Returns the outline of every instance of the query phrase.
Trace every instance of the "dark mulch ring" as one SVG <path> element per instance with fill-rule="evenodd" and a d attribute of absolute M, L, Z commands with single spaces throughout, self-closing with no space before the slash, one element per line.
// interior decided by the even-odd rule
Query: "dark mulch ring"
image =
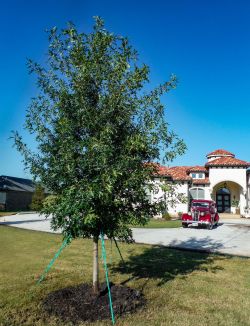
<path fill-rule="evenodd" d="M 92 286 L 84 283 L 73 287 L 64 288 L 51 293 L 47 296 L 43 302 L 43 307 L 48 314 L 57 316 L 62 320 L 76 324 L 82 321 L 87 321 L 91 322 L 111 318 L 108 293 L 106 285 L 102 284 L 100 295 L 93 295 Z M 116 318 L 121 315 L 134 312 L 139 308 L 145 305 L 146 301 L 142 293 L 139 291 L 125 286 L 117 285 L 110 283 L 114 314 Z"/>

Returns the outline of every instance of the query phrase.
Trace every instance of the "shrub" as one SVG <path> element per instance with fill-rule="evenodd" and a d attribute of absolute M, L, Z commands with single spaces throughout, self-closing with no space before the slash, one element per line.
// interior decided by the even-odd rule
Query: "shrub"
<path fill-rule="evenodd" d="M 179 219 L 181 219 L 183 214 L 183 212 L 178 212 L 177 214 Z"/>
<path fill-rule="evenodd" d="M 34 193 L 32 197 L 32 201 L 30 207 L 31 210 L 39 211 L 41 210 L 43 206 L 43 202 L 45 198 L 44 188 L 39 184 L 37 184 L 35 188 L 35 189 Z"/>
<path fill-rule="evenodd" d="M 171 220 L 172 216 L 167 212 L 165 212 L 162 214 L 162 218 L 168 221 Z"/>

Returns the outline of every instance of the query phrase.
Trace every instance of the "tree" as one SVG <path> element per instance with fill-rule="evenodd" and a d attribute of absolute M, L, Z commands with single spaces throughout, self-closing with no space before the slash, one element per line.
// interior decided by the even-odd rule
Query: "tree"
<path fill-rule="evenodd" d="M 126 241 L 132 241 L 132 232 L 129 226 L 135 224 L 144 224 L 161 208 L 159 203 L 151 203 L 147 200 L 145 186 L 150 183 L 156 165 L 147 163 L 159 161 L 161 157 L 167 161 L 184 152 L 186 146 L 170 129 L 165 119 L 164 106 L 159 99 L 163 94 L 176 87 L 176 76 L 171 76 L 169 80 L 151 91 L 143 92 L 149 80 L 149 66 L 137 64 L 138 55 L 125 37 L 115 35 L 105 30 L 103 20 L 96 16 L 93 32 L 87 34 L 78 32 L 71 22 L 66 29 L 59 31 L 55 28 L 49 31 L 48 63 L 44 66 L 28 60 L 29 72 L 37 74 L 38 95 L 33 99 L 27 112 L 25 128 L 36 137 L 37 150 L 32 152 L 19 134 L 15 133 L 15 145 L 23 155 L 25 164 L 33 176 L 39 179 L 56 196 L 50 205 L 46 205 L 44 212 L 52 215 L 52 225 L 54 229 L 62 228 L 64 236 L 93 238 L 94 247 L 93 264 L 93 288 L 96 293 L 99 289 L 98 270 L 98 239 L 101 232 L 109 238 L 116 238 Z"/>
<path fill-rule="evenodd" d="M 41 210 L 43 206 L 43 202 L 45 198 L 45 196 L 44 189 L 40 183 L 39 183 L 35 186 L 35 190 L 34 193 L 32 197 L 32 201 L 30 207 L 33 210 L 37 211 L 41 211 Z"/>

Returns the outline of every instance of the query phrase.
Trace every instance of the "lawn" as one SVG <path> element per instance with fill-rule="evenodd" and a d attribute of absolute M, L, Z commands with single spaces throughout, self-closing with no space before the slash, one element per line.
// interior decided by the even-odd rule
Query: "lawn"
<path fill-rule="evenodd" d="M 180 220 L 171 220 L 169 221 L 161 219 L 150 219 L 148 223 L 142 228 L 176 228 L 181 227 L 181 225 L 182 225 Z M 141 228 L 143 227 L 140 225 L 136 226 L 132 226 L 135 227 Z"/>
<path fill-rule="evenodd" d="M 147 300 L 147 306 L 142 310 L 136 313 L 117 320 L 117 325 L 129 326 L 140 325 L 170 325 L 187 326 L 224 325 L 229 326 L 250 325 L 250 259 L 197 253 L 176 250 L 146 245 L 128 244 L 121 244 L 120 248 L 126 262 L 126 268 L 121 266 L 119 256 L 114 247 L 107 240 L 106 244 L 111 280 L 116 283 L 124 282 L 129 286 L 142 290 Z M 4 226 L 0 226 L 0 256 L 1 260 L 0 271 L 0 326 L 18 326 L 22 325 L 33 326 L 70 326 L 54 318 L 47 317 L 41 307 L 41 301 L 51 291 L 83 282 L 91 282 L 92 241 L 88 240 L 74 240 L 70 246 L 65 249 L 50 271 L 46 280 L 40 285 L 36 285 L 37 279 L 61 244 L 61 236 L 52 234 L 25 230 Z M 103 322 L 81 325 L 111 325 L 110 320 Z M 100 277 L 104 281 L 104 273 L 101 268 Z"/>
<path fill-rule="evenodd" d="M 18 212 L 12 212 L 0 211 L 0 217 L 3 216 L 7 216 L 14 215 Z"/>

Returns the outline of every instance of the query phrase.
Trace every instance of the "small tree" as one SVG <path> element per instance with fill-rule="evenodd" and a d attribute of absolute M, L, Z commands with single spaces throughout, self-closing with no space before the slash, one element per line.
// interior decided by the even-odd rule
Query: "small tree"
<path fill-rule="evenodd" d="M 40 93 L 33 99 L 27 112 L 25 129 L 35 135 L 38 146 L 36 153 L 32 152 L 23 141 L 19 134 L 15 132 L 15 144 L 24 157 L 24 162 L 34 176 L 39 178 L 56 197 L 43 211 L 52 215 L 52 225 L 54 229 L 62 228 L 64 236 L 81 237 L 92 237 L 94 245 L 93 264 L 93 288 L 96 293 L 99 289 L 98 266 L 98 239 L 101 232 L 111 238 L 116 237 L 121 240 L 132 241 L 132 232 L 129 226 L 135 224 L 145 224 L 160 208 L 159 204 L 150 203 L 146 197 L 145 185 L 149 184 L 155 169 L 154 165 L 145 163 L 160 160 L 161 155 L 166 161 L 185 151 L 185 144 L 169 128 L 165 118 L 164 107 L 160 101 L 160 97 L 171 89 L 176 87 L 176 79 L 173 75 L 169 80 L 150 92 L 143 93 L 144 85 L 149 82 L 149 66 L 137 64 L 137 54 L 126 38 L 109 33 L 104 27 L 103 21 L 96 17 L 93 33 L 78 33 L 74 25 L 70 23 L 67 28 L 60 32 L 54 27 L 49 33 L 49 42 L 48 61 L 45 67 L 31 61 L 28 62 L 29 71 L 37 74 L 37 83 Z"/>
<path fill-rule="evenodd" d="M 39 211 L 43 208 L 43 202 L 45 198 L 45 194 L 44 189 L 41 185 L 41 184 L 38 183 L 35 188 L 35 189 L 34 193 L 32 197 L 32 201 L 30 207 L 32 210 Z"/>

